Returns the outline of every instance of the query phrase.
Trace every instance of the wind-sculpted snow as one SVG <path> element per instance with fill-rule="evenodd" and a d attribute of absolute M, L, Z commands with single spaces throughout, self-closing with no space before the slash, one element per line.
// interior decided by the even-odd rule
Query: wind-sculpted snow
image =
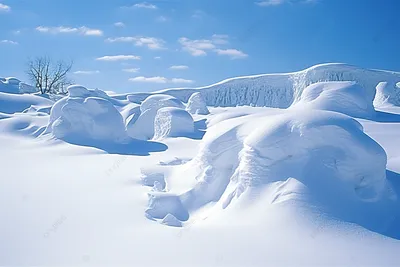
<path fill-rule="evenodd" d="M 213 85 L 199 88 L 190 88 L 168 89 L 158 92 L 159 93 L 171 95 L 179 99 L 184 102 L 187 102 L 191 95 L 196 92 L 201 92 L 208 106 L 233 107 L 239 105 L 248 105 L 287 108 L 291 105 L 299 100 L 304 89 L 311 84 L 319 82 L 332 81 L 354 81 L 366 90 L 366 98 L 371 101 L 374 99 L 376 87 L 380 82 L 387 82 L 387 86 L 393 90 L 393 97 L 397 98 L 399 89 L 396 85 L 400 80 L 400 73 L 385 71 L 364 69 L 349 65 L 343 64 L 332 64 L 327 64 L 317 65 L 302 71 L 284 74 L 268 74 L 258 75 L 228 79 Z"/>
<path fill-rule="evenodd" d="M 69 95 L 55 103 L 51 110 L 49 124 L 44 134 L 52 133 L 56 138 L 63 139 L 80 139 L 107 140 L 118 142 L 124 142 L 127 138 L 124 122 L 122 116 L 112 103 L 107 100 L 107 95 L 103 92 L 99 90 L 89 90 L 81 86 L 70 86 L 68 89 Z M 94 96 L 103 96 L 103 98 Z"/>
<path fill-rule="evenodd" d="M 367 90 L 359 85 L 355 82 L 318 82 L 305 88 L 296 104 L 292 107 L 333 111 L 349 115 L 355 117 L 360 117 L 369 118 L 375 116 L 375 111 L 372 100 L 367 97 Z"/>
<path fill-rule="evenodd" d="M 307 205 L 327 205 L 328 210 L 335 210 L 338 204 L 328 195 L 339 196 L 341 205 L 349 205 L 348 209 L 332 216 L 347 216 L 360 213 L 368 214 L 369 209 L 375 209 L 374 203 L 389 201 L 392 197 L 386 179 L 386 154 L 382 147 L 363 132 L 363 128 L 356 120 L 340 113 L 309 108 L 302 110 L 288 110 L 279 115 L 266 116 L 261 113 L 235 118 L 220 122 L 208 129 L 197 156 L 185 165 L 180 167 L 174 174 L 194 181 L 195 185 L 184 193 L 175 196 L 167 193 L 151 194 L 147 216 L 156 219 L 162 219 L 169 214 L 182 221 L 186 221 L 195 212 L 211 203 L 216 203 L 224 209 L 229 207 L 231 203 L 241 202 L 241 196 L 251 194 L 255 189 L 258 193 L 264 187 L 271 188 L 270 199 L 271 203 L 279 203 L 289 201 L 301 202 L 304 195 L 309 200 L 316 196 L 324 196 L 315 200 L 308 201 Z"/>
<path fill-rule="evenodd" d="M 208 111 L 207 105 L 200 92 L 198 92 L 191 95 L 188 101 L 186 109 L 189 113 L 194 114 L 205 115 L 209 114 L 209 109 Z"/>
<path fill-rule="evenodd" d="M 8 77 L 10 78 L 0 78 L 0 92 L 7 93 L 17 94 L 28 93 L 33 93 L 37 91 L 34 87 L 22 82 L 18 79 L 13 77 Z"/>
<path fill-rule="evenodd" d="M 183 109 L 176 108 L 172 107 L 165 107 L 158 110 L 155 118 L 154 125 L 155 130 L 154 139 L 156 140 L 168 137 L 176 137 L 183 136 L 194 133 L 194 122 L 192 116 L 188 112 Z"/>
<path fill-rule="evenodd" d="M 155 120 L 159 109 L 166 107 L 172 107 L 177 108 L 184 109 L 185 107 L 182 102 L 175 98 L 171 96 L 167 95 L 151 95 L 142 102 L 140 106 L 140 113 L 137 109 L 134 113 L 130 118 L 129 122 L 127 122 L 127 130 L 130 137 L 142 140 L 148 140 L 154 137 L 155 131 Z"/>
<path fill-rule="evenodd" d="M 400 88 L 399 83 L 394 86 L 393 86 L 387 82 L 380 82 L 376 87 L 376 95 L 374 101 L 374 106 L 379 107 L 390 106 L 394 105 L 396 106 L 400 106 Z"/>

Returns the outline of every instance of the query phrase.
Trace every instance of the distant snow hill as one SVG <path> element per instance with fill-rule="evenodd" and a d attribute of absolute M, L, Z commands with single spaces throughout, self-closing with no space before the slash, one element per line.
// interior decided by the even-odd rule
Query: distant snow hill
<path fill-rule="evenodd" d="M 226 107 L 247 105 L 272 107 L 281 108 L 287 108 L 298 101 L 304 89 L 309 85 L 317 82 L 334 81 L 354 81 L 362 87 L 366 89 L 367 99 L 374 100 L 377 85 L 381 82 L 385 82 L 385 92 L 388 92 L 383 101 L 387 101 L 390 97 L 394 103 L 398 103 L 400 99 L 400 89 L 398 85 L 400 81 L 400 73 L 389 71 L 365 69 L 346 64 L 338 63 L 330 63 L 326 64 L 320 64 L 298 72 L 278 74 L 265 74 L 250 76 L 239 77 L 228 79 L 212 85 L 196 88 L 181 88 L 165 89 L 156 93 L 171 95 L 186 103 L 192 94 L 199 91 L 205 100 L 207 105 L 212 106 Z M 128 94 L 132 100 L 141 101 L 149 95 L 148 93 L 142 93 L 138 94 Z M 118 97 L 125 97 L 121 95 Z"/>

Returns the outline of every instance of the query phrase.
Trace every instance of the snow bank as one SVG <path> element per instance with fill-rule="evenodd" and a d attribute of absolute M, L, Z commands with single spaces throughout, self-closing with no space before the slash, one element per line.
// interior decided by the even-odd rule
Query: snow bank
<path fill-rule="evenodd" d="M 140 107 L 140 115 L 138 111 L 132 118 L 127 125 L 127 132 L 130 137 L 142 140 L 148 140 L 154 137 L 155 125 L 155 119 L 157 115 L 158 110 L 165 107 L 185 108 L 182 102 L 175 98 L 171 96 L 165 95 L 151 95 L 145 99 L 142 103 Z M 136 117 L 138 113 L 140 116 Z"/>
<path fill-rule="evenodd" d="M 368 203 L 378 201 L 387 196 L 386 167 L 387 157 L 382 147 L 363 132 L 362 126 L 354 119 L 339 113 L 322 110 L 288 110 L 279 115 L 263 116 L 263 113 L 241 117 L 218 123 L 207 131 L 198 154 L 193 160 L 178 169 L 173 175 L 194 181 L 194 185 L 171 203 L 171 195 L 165 201 L 163 195 L 153 195 L 151 204 L 157 203 L 156 215 L 161 218 L 169 213 L 178 218 L 186 211 L 190 214 L 213 202 L 219 202 L 222 208 L 227 208 L 234 199 L 239 199 L 244 192 L 255 190 L 261 192 L 261 187 L 287 183 L 286 189 L 291 192 L 282 196 L 278 188 L 269 193 L 270 202 L 292 200 L 298 200 L 298 196 L 304 194 L 304 185 L 307 189 L 308 195 L 322 195 L 326 194 L 339 196 L 342 202 L 349 202 L 359 201 Z M 335 205 L 335 201 L 323 196 L 320 201 L 328 201 L 328 205 Z M 295 179 L 287 184 L 288 178 Z"/>
<path fill-rule="evenodd" d="M 200 92 L 196 92 L 198 93 L 193 93 L 190 97 L 188 101 L 186 109 L 189 113 L 194 114 L 205 115 L 209 114 L 209 110 L 208 109 L 205 101 L 202 96 Z"/>
<path fill-rule="evenodd" d="M 112 103 L 106 99 L 99 97 L 93 97 L 92 95 L 106 96 L 99 90 L 89 90 L 81 86 L 71 86 L 68 88 L 69 96 L 57 101 L 52 108 L 50 114 L 50 119 L 49 124 L 45 133 L 52 133 L 55 137 L 60 139 L 71 138 L 77 140 L 83 139 L 104 140 L 108 140 L 116 142 L 124 142 L 127 137 L 124 122 L 122 116 Z"/>
<path fill-rule="evenodd" d="M 28 93 L 32 93 L 37 92 L 36 88 L 20 81 L 19 79 L 12 77 L 8 77 L 10 78 L 0 78 L 0 92 L 16 94 Z"/>
<path fill-rule="evenodd" d="M 47 108 L 53 105 L 54 102 L 50 100 L 43 97 L 30 94 L 17 94 L 0 92 L 0 112 L 5 113 L 11 114 L 19 112 L 23 112 L 24 110 L 28 109 L 33 105 L 36 109 Z"/>
<path fill-rule="evenodd" d="M 355 81 L 366 90 L 366 99 L 373 101 L 375 94 L 375 88 L 377 84 L 383 81 L 393 85 L 400 81 L 400 73 L 387 71 L 365 69 L 345 64 L 333 63 L 317 65 L 302 71 L 292 73 L 278 74 L 266 74 L 228 79 L 218 83 L 209 86 L 197 88 L 188 88 L 168 89 L 156 92 L 173 96 L 186 103 L 191 95 L 196 92 L 201 92 L 208 106 L 212 106 L 233 107 L 239 105 L 248 105 L 287 108 L 293 103 L 297 101 L 306 87 L 314 83 L 329 81 Z"/>
<path fill-rule="evenodd" d="M 344 187 L 342 194 L 353 194 L 361 199 L 371 200 L 379 198 L 386 187 L 386 164 L 387 160 L 385 151 L 372 139 L 364 133 L 361 125 L 355 120 L 337 113 L 321 111 L 308 111 L 298 114 L 286 114 L 275 118 L 263 124 L 244 139 L 243 148 L 240 154 L 238 166 L 232 178 L 232 182 L 236 184 L 235 196 L 239 196 L 247 188 L 284 180 L 288 177 L 292 177 L 307 185 L 315 183 L 329 185 L 332 191 Z"/>
<path fill-rule="evenodd" d="M 391 84 L 387 82 L 380 82 L 376 87 L 376 95 L 373 103 L 375 107 L 395 106 L 400 106 L 400 89 L 397 85 Z"/>
<path fill-rule="evenodd" d="M 158 110 L 155 118 L 154 125 L 155 132 L 154 137 L 155 140 L 164 138 L 169 137 L 177 137 L 186 135 L 194 132 L 194 122 L 192 116 L 186 111 L 182 109 L 171 107 L 165 107 Z"/>
<path fill-rule="evenodd" d="M 362 87 L 355 82 L 347 82 L 321 82 L 313 84 L 305 88 L 298 101 L 293 107 L 299 107 L 333 111 L 357 117 L 369 117 L 374 116 L 375 112 L 372 100 L 368 98 L 368 94 L 365 88 Z"/>

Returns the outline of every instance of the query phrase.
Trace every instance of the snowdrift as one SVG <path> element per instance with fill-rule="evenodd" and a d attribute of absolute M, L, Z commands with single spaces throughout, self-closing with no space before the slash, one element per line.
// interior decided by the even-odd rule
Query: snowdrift
<path fill-rule="evenodd" d="M 365 69 L 345 64 L 335 63 L 317 65 L 299 72 L 280 74 L 265 74 L 228 79 L 210 86 L 195 88 L 186 88 L 168 89 L 156 92 L 173 96 L 186 103 L 191 95 L 196 92 L 201 92 L 208 106 L 233 107 L 239 105 L 246 105 L 261 106 L 281 108 L 287 108 L 299 99 L 304 89 L 313 83 L 329 81 L 354 81 L 366 90 L 366 98 L 371 101 L 375 98 L 376 86 L 381 82 L 387 82 L 387 86 L 393 91 L 393 98 L 398 99 L 400 90 L 396 85 L 400 80 L 400 73 L 387 71 Z"/>
<path fill-rule="evenodd" d="M 153 138 L 155 134 L 155 122 L 158 111 L 163 108 L 168 107 L 180 109 L 184 109 L 185 107 L 182 102 L 175 98 L 171 96 L 167 95 L 151 95 L 142 102 L 140 106 L 140 111 L 136 109 L 134 113 L 127 124 L 127 131 L 129 136 L 136 139 L 144 140 L 148 140 Z M 180 113 L 177 110 L 174 114 Z"/>
<path fill-rule="evenodd" d="M 158 110 L 155 118 L 154 125 L 155 130 L 154 139 L 156 140 L 168 137 L 175 137 L 184 136 L 190 134 L 194 132 L 194 122 L 192 116 L 186 111 L 182 109 L 171 107 L 165 107 Z"/>
<path fill-rule="evenodd" d="M 7 93 L 17 94 L 28 93 L 32 93 L 37 92 L 36 88 L 20 81 L 19 79 L 12 77 L 8 77 L 10 78 L 0 78 L 0 92 Z"/>
<path fill-rule="evenodd" d="M 189 113 L 194 114 L 205 115 L 209 114 L 209 110 L 208 109 L 205 101 L 201 95 L 200 91 L 196 93 L 193 93 L 190 97 L 188 101 L 186 109 Z"/>
<path fill-rule="evenodd" d="M 54 103 L 53 101 L 43 97 L 30 94 L 20 94 L 6 93 L 0 92 L 0 112 L 5 113 L 11 114 L 19 112 L 22 112 L 27 109 L 31 107 L 36 109 L 36 110 L 44 108 L 50 108 Z"/>
<path fill-rule="evenodd" d="M 123 119 L 121 115 L 111 102 L 107 100 L 108 96 L 99 90 L 89 90 L 81 86 L 76 85 L 68 87 L 69 95 L 55 103 L 51 110 L 49 124 L 44 134 L 52 133 L 57 139 L 71 139 L 78 140 L 82 139 L 105 140 L 121 143 L 127 141 L 127 136 Z"/>
<path fill-rule="evenodd" d="M 366 118 L 373 117 L 375 113 L 375 111 L 372 100 L 367 97 L 368 93 L 366 89 L 362 87 L 355 82 L 318 82 L 305 88 L 297 102 L 292 106 L 298 108 L 303 108 L 333 111 L 349 115 L 349 116 Z"/>
<path fill-rule="evenodd" d="M 380 82 L 376 87 L 376 95 L 373 103 L 375 107 L 396 106 L 400 106 L 400 94 L 399 83 L 396 84 L 396 86 L 393 86 L 387 82 Z"/>
<path fill-rule="evenodd" d="M 250 115 L 221 122 L 208 129 L 199 152 L 193 160 L 178 169 L 175 175 L 192 181 L 195 185 L 184 193 L 173 195 L 169 193 L 151 193 L 146 215 L 152 219 L 163 220 L 169 213 L 182 222 L 188 220 L 192 214 L 211 203 L 218 203 L 219 208 L 226 208 L 240 200 L 242 194 L 250 194 L 254 191 L 261 192 L 263 187 L 272 188 L 269 194 L 270 203 L 265 203 L 265 205 L 290 201 L 301 201 L 300 196 L 311 198 L 315 195 L 323 196 L 317 203 L 309 202 L 305 205 L 315 205 L 323 203 L 329 207 L 336 207 L 337 201 L 326 195 L 337 195 L 343 203 L 357 210 L 347 210 L 346 214 L 357 213 L 358 203 L 363 206 L 392 198 L 386 179 L 386 154 L 382 147 L 363 132 L 362 126 L 355 120 L 345 115 L 329 111 L 311 109 L 300 111 L 286 111 L 282 114 L 266 117 L 261 114 Z"/>

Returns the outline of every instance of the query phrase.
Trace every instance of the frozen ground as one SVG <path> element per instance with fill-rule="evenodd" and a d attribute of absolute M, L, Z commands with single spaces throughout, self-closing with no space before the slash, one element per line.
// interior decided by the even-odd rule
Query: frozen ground
<path fill-rule="evenodd" d="M 109 97 L 101 92 L 80 87 L 71 88 L 69 97 L 57 101 L 13 91 L 0 94 L 0 107 L 14 107 L 0 112 L 0 162 L 1 166 L 0 209 L 2 220 L 0 231 L 0 265 L 9 266 L 75 265 L 184 266 L 400 266 L 400 234 L 400 109 L 397 105 L 396 73 L 385 72 L 378 78 L 370 74 L 381 72 L 358 69 L 354 78 L 330 75 L 344 81 L 315 83 L 305 86 L 288 109 L 248 106 L 210 107 L 208 92 L 202 95 L 208 105 L 209 115 L 200 99 L 189 105 L 184 97 L 163 95 L 153 96 L 144 101 L 146 94 Z M 375 78 L 379 93 L 372 106 L 375 93 L 369 85 Z"/>

